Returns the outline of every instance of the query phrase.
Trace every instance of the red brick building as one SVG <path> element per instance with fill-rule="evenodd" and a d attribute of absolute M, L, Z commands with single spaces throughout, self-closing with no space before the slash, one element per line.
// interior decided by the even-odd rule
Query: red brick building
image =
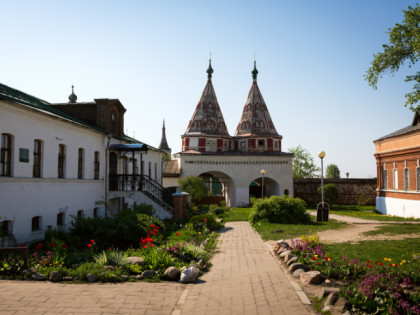
<path fill-rule="evenodd" d="M 375 156 L 377 163 L 377 188 L 376 209 L 385 214 L 420 218 L 420 113 L 416 111 L 412 124 L 395 132 L 374 141 L 375 147 Z"/>

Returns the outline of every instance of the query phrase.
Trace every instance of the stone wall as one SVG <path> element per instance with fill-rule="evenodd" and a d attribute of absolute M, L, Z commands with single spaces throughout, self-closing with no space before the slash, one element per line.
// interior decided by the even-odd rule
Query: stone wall
<path fill-rule="evenodd" d="M 349 179 L 345 178 L 339 179 L 324 179 L 324 185 L 331 183 L 335 185 L 339 192 L 339 197 L 338 204 L 357 204 L 363 200 L 367 205 L 375 205 L 376 191 L 377 183 L 376 179 Z M 294 197 L 298 197 L 308 202 L 318 203 L 321 201 L 321 197 L 316 190 L 321 186 L 321 178 L 311 178 L 309 179 L 293 179 L 294 193 Z"/>

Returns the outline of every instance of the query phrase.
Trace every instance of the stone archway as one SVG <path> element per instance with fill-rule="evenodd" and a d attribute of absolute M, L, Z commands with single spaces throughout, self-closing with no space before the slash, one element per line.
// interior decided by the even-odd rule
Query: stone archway
<path fill-rule="evenodd" d="M 207 171 L 200 174 L 199 177 L 203 178 L 204 181 L 211 192 L 211 196 L 206 200 L 215 202 L 213 203 L 218 203 L 224 200 L 228 206 L 230 206 L 232 197 L 234 192 L 233 181 L 230 176 L 222 172 L 218 171 Z"/>
<path fill-rule="evenodd" d="M 262 187 L 263 179 L 262 177 L 258 177 L 260 178 L 255 179 L 250 183 L 249 188 L 249 194 L 250 198 L 253 197 L 258 198 L 265 197 L 269 197 L 273 195 L 281 196 L 280 188 L 280 185 L 273 179 L 269 177 L 264 177 L 264 183 L 264 187 Z"/>

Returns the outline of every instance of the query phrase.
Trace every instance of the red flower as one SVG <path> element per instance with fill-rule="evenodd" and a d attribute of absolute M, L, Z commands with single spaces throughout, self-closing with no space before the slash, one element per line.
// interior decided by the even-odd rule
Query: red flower
<path fill-rule="evenodd" d="M 315 261 L 316 259 L 317 261 L 317 257 L 314 256 L 312 259 Z"/>
<path fill-rule="evenodd" d="M 150 244 L 150 247 L 154 247 L 154 245 L 152 244 Z"/>
<path fill-rule="evenodd" d="M 145 245 L 142 247 L 146 249 L 147 247 L 147 245 Z"/>
<path fill-rule="evenodd" d="M 355 271 L 357 271 L 356 267 L 354 270 Z"/>
<path fill-rule="evenodd" d="M 395 264 L 395 267 L 398 267 L 398 264 Z"/>
<path fill-rule="evenodd" d="M 377 263 L 379 262 L 375 262 L 375 265 L 379 264 Z"/>
<path fill-rule="evenodd" d="M 369 265 L 369 268 L 373 268 L 373 266 L 371 265 Z"/>
<path fill-rule="evenodd" d="M 152 224 L 149 226 L 152 228 L 155 226 Z"/>
<path fill-rule="evenodd" d="M 381 266 L 385 265 L 381 262 L 380 265 Z"/>
<path fill-rule="evenodd" d="M 367 260 L 367 263 L 370 263 L 371 261 L 372 260 Z"/>
<path fill-rule="evenodd" d="M 63 248 L 68 248 L 68 245 L 67 244 L 63 244 L 62 247 Z"/>
<path fill-rule="evenodd" d="M 321 263 L 319 262 L 316 264 L 321 265 Z"/>
<path fill-rule="evenodd" d="M 180 236 L 180 233 L 178 232 L 175 234 L 178 236 Z"/>
<path fill-rule="evenodd" d="M 90 242 L 92 243 L 92 244 L 96 242 L 92 239 L 91 240 Z"/>
<path fill-rule="evenodd" d="M 89 249 L 92 245 L 93 244 L 88 244 Z"/>

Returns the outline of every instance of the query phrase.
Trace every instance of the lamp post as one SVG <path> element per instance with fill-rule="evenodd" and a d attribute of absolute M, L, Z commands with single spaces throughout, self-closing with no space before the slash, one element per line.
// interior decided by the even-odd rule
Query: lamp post
<path fill-rule="evenodd" d="M 263 169 L 261 170 L 262 178 L 262 194 L 261 198 L 264 198 L 264 176 L 266 173 L 267 172 Z"/>
<path fill-rule="evenodd" d="M 325 201 L 324 203 L 324 198 L 323 179 L 323 159 L 326 155 L 324 151 L 320 151 L 318 155 L 321 160 L 321 192 L 322 200 L 320 204 L 318 204 L 317 209 L 317 221 L 321 222 L 324 221 L 328 221 L 328 218 L 329 206 Z"/>
<path fill-rule="evenodd" d="M 346 175 L 347 178 L 349 178 L 349 172 L 347 172 Z"/>

